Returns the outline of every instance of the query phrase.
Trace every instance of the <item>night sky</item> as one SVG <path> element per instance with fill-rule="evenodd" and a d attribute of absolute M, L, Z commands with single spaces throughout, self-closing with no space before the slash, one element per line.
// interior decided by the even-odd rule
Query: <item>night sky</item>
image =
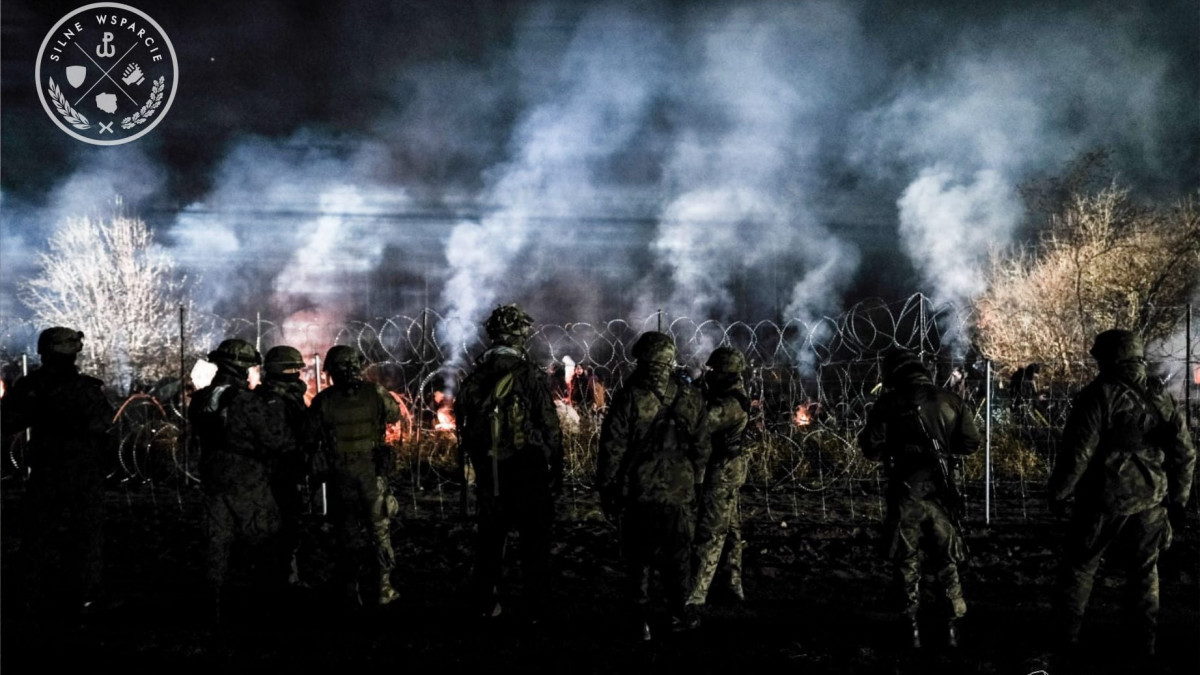
<path fill-rule="evenodd" d="M 939 300 L 963 302 L 979 291 L 979 269 L 991 245 L 1018 240 L 1028 232 L 1018 186 L 1061 170 L 1082 152 L 1106 147 L 1119 178 L 1144 198 L 1174 200 L 1200 187 L 1200 8 L 1193 2 L 792 3 L 134 2 L 170 35 L 180 62 L 179 89 L 166 118 L 144 138 L 118 147 L 92 147 L 65 135 L 46 116 L 35 91 L 34 62 L 40 42 L 57 20 L 83 3 L 2 2 L 2 155 L 0 159 L 0 312 L 7 320 L 27 314 L 16 295 L 57 221 L 110 208 L 117 193 L 130 211 L 145 218 L 191 282 L 199 306 L 226 316 L 284 316 L 311 307 L 331 321 L 414 312 L 425 305 L 476 320 L 498 301 L 519 301 L 545 322 L 637 317 L 662 307 L 675 316 L 747 320 L 818 317 L 871 295 L 896 300 L 920 290 Z"/>

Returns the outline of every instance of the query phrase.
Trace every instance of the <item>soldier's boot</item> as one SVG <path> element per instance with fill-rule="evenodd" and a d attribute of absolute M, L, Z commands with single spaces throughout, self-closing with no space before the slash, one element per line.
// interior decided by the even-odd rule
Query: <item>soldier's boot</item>
<path fill-rule="evenodd" d="M 1080 636 L 1082 625 L 1082 617 L 1072 616 L 1064 618 L 1060 618 L 1060 622 L 1057 632 L 1057 637 L 1058 647 L 1060 651 L 1074 651 L 1078 649 L 1080 644 Z"/>
<path fill-rule="evenodd" d="M 206 602 L 204 617 L 205 623 L 210 627 L 215 627 L 221 624 L 222 619 L 220 594 L 218 593 L 210 597 Z"/>
<path fill-rule="evenodd" d="M 384 570 L 380 572 L 379 589 L 377 604 L 381 607 L 385 606 L 399 599 L 400 595 L 394 588 L 391 583 L 390 576 L 390 570 Z"/>
<path fill-rule="evenodd" d="M 743 551 L 745 547 L 745 542 L 739 538 L 732 546 L 728 558 L 728 566 L 729 576 L 728 589 L 731 597 L 738 602 L 745 602 L 745 595 L 742 580 L 742 563 Z"/>
<path fill-rule="evenodd" d="M 361 609 L 363 604 L 357 579 L 347 579 L 342 582 L 341 598 L 340 599 L 343 609 L 353 611 Z"/>
<path fill-rule="evenodd" d="M 648 602 L 640 601 L 635 603 L 632 613 L 633 623 L 631 627 L 636 629 L 635 636 L 643 642 L 651 642 L 653 637 L 650 621 L 650 614 Z"/>
<path fill-rule="evenodd" d="M 731 571 L 727 589 L 730 598 L 737 602 L 744 602 L 746 598 L 743 587 L 740 570 Z"/>
<path fill-rule="evenodd" d="M 671 630 L 675 632 L 682 632 L 696 629 L 700 626 L 701 620 L 698 606 L 694 604 L 686 604 L 681 612 L 674 613 L 670 620 Z"/>
<path fill-rule="evenodd" d="M 310 589 L 312 587 L 304 578 L 300 573 L 298 556 L 296 552 L 292 552 L 286 561 L 287 578 L 286 581 L 288 587 L 298 589 Z"/>
<path fill-rule="evenodd" d="M 905 631 L 907 636 L 908 644 L 912 649 L 921 649 L 922 645 L 921 640 L 919 622 L 917 617 L 914 615 L 906 617 L 905 624 Z"/>
<path fill-rule="evenodd" d="M 947 632 L 947 639 L 946 644 L 949 649 L 957 649 L 959 645 L 960 630 L 955 619 L 951 619 L 948 621 Z"/>

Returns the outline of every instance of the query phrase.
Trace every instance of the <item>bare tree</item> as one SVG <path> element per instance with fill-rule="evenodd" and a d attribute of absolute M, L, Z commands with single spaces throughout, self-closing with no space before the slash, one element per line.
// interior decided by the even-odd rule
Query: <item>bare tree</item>
<path fill-rule="evenodd" d="M 1200 279 L 1200 215 L 1192 199 L 1169 208 L 1136 206 L 1125 189 L 1110 186 L 1090 194 L 1073 193 L 1063 200 L 1058 212 L 1052 215 L 1037 245 L 994 253 L 986 292 L 975 302 L 977 342 L 984 354 L 1009 370 L 1033 362 L 1042 363 L 1052 377 L 1066 377 L 1090 363 L 1087 351 L 1096 332 L 1115 327 L 1137 331 L 1149 342 L 1171 338 Z"/>
<path fill-rule="evenodd" d="M 151 381 L 176 373 L 179 342 L 178 304 L 186 301 L 183 280 L 177 277 L 173 261 L 166 252 L 154 245 L 152 236 L 143 220 L 119 214 L 106 218 L 88 217 L 67 219 L 50 238 L 47 252 L 38 255 L 40 275 L 22 285 L 21 298 L 35 314 L 36 321 L 44 326 L 65 325 L 85 332 L 86 339 L 80 365 L 123 394 L 127 393 L 138 381 Z"/>

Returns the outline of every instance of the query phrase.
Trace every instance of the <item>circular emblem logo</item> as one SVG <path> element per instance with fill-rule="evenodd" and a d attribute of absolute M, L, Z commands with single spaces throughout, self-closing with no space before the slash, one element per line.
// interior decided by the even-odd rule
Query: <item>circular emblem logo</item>
<path fill-rule="evenodd" d="M 163 119 L 172 104 L 178 80 L 178 66 L 173 46 L 159 25 L 144 12 L 123 4 L 103 2 L 82 7 L 62 18 L 48 33 L 39 51 L 35 72 L 38 92 L 46 112 L 65 132 L 84 142 L 100 145 L 115 145 L 130 142 L 146 134 Z"/>

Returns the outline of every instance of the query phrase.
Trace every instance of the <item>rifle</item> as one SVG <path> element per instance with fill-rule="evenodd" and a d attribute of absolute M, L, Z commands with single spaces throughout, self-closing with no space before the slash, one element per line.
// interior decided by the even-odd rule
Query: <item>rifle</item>
<path fill-rule="evenodd" d="M 962 529 L 962 519 L 965 501 L 959 487 L 955 481 L 946 456 L 938 440 L 929 433 L 918 404 L 915 414 L 922 433 L 929 442 L 933 449 L 938 471 L 938 477 L 943 489 L 946 511 L 956 529 L 961 535 Z"/>

